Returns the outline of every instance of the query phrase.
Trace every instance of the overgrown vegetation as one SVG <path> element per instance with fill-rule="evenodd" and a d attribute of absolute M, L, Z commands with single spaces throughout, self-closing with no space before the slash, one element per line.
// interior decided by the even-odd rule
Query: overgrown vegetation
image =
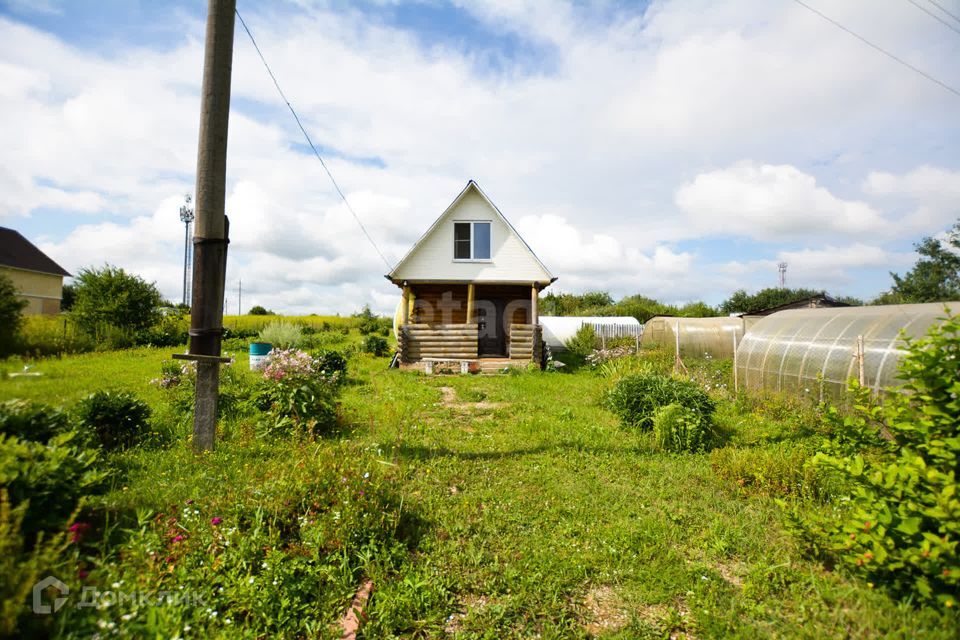
<path fill-rule="evenodd" d="M 4 357 L 15 351 L 15 339 L 22 323 L 22 313 L 27 305 L 27 301 L 19 297 L 19 291 L 9 277 L 4 274 L 0 273 L 0 357 Z"/>
<path fill-rule="evenodd" d="M 645 372 L 622 377 L 608 393 L 604 402 L 620 419 L 623 424 L 646 430 L 652 429 L 656 410 L 670 405 L 678 405 L 697 416 L 705 427 L 709 426 L 716 404 L 705 391 L 693 381 L 650 372 Z"/>
<path fill-rule="evenodd" d="M 839 475 L 847 489 L 849 499 L 839 506 L 837 512 L 821 519 L 797 513 L 797 524 L 815 551 L 897 595 L 955 609 L 960 588 L 960 466 L 960 316 L 953 316 L 918 340 L 905 339 L 907 354 L 900 362 L 900 375 L 905 381 L 900 393 L 892 394 L 880 405 L 872 403 L 869 390 L 854 388 L 858 402 L 849 416 L 833 410 L 825 414 L 831 437 L 815 460 L 816 466 Z"/>
<path fill-rule="evenodd" d="M 826 440 L 837 459 L 862 453 L 865 473 L 893 463 L 883 442 L 863 435 L 878 425 L 792 398 L 736 395 L 729 389 L 730 363 L 689 358 L 684 378 L 674 378 L 672 354 L 646 350 L 567 373 L 520 372 L 512 375 L 429 377 L 390 369 L 364 349 L 356 319 L 303 319 L 305 341 L 319 336 L 323 350 L 276 360 L 281 381 L 319 376 L 337 407 L 330 428 L 312 429 L 307 413 L 280 403 L 258 406 L 259 392 L 277 381 L 247 369 L 243 350 L 223 374 L 224 407 L 216 452 L 196 457 L 188 447 L 191 368 L 168 362 L 169 350 L 142 349 L 38 361 L 39 378 L 0 378 L 0 398 L 19 397 L 64 403 L 64 411 L 19 403 L 0 440 L 0 460 L 16 459 L 23 434 L 37 433 L 50 440 L 78 432 L 76 403 L 99 389 L 126 389 L 151 405 L 150 429 L 168 434 L 154 443 L 107 451 L 71 440 L 75 453 L 55 459 L 72 464 L 85 455 L 97 482 L 85 486 L 75 473 L 51 476 L 78 493 L 39 492 L 65 500 L 34 510 L 34 494 L 22 491 L 0 506 L 4 627 L 20 637 L 72 635 L 338 637 L 337 623 L 364 579 L 375 583 L 360 626 L 363 637 L 757 637 L 956 637 L 957 616 L 945 603 L 883 588 L 888 580 L 846 563 L 823 537 L 817 556 L 802 547 L 816 536 L 794 538 L 794 516 L 854 525 L 852 484 L 830 467 L 812 461 Z M 34 581 L 49 574 L 66 581 L 72 595 L 114 593 L 108 607 L 65 607 L 53 616 L 33 616 L 28 595 Z M 912 396 L 937 393 L 939 412 L 956 414 L 952 388 L 933 379 L 955 374 L 956 351 L 923 363 L 931 384 Z M 617 389 L 632 403 L 627 422 L 605 407 Z M 291 418 L 290 427 L 273 431 L 262 428 L 270 415 Z M 710 415 L 710 433 L 689 428 L 705 413 Z M 928 510 L 930 502 L 904 493 L 905 501 Z M 937 412 L 916 418 L 947 428 Z M 651 419 L 642 429 L 631 426 L 641 413 Z M 911 424 L 916 415 L 897 414 L 897 422 Z M 907 488 L 934 487 L 923 477 Z M 845 570 L 824 572 L 823 559 Z M 706 397 L 710 411 L 692 411 Z M 930 455 L 928 470 L 943 459 Z"/>

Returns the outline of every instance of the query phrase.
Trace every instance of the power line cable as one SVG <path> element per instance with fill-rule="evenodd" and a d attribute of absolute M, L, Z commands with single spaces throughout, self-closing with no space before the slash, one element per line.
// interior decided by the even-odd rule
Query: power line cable
<path fill-rule="evenodd" d="M 927 0 L 931 4 L 935 6 L 939 9 L 945 14 L 949 16 L 955 20 L 960 24 L 960 16 L 951 12 L 940 4 L 935 0 Z"/>
<path fill-rule="evenodd" d="M 236 14 L 255 49 L 280 96 L 290 111 L 307 142 L 328 176 L 336 191 L 368 240 L 390 271 L 394 268 L 381 251 L 351 205 L 332 174 L 330 170 L 315 146 L 296 112 L 284 93 L 250 30 L 237 9 Z"/>
<path fill-rule="evenodd" d="M 907 1 L 945 26 L 960 35 L 960 28 L 958 28 L 949 22 L 931 11 L 914 0 L 907 0 Z"/>
<path fill-rule="evenodd" d="M 864 43 L 883 54 L 918 74 L 960 97 L 960 91 L 925 72 L 899 57 L 877 45 L 856 33 L 807 4 L 801 0 L 795 0 L 793 1 Z"/>

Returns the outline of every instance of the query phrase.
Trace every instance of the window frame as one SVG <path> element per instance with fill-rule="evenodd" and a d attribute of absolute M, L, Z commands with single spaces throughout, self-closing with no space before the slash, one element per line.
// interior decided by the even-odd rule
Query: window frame
<path fill-rule="evenodd" d="M 492 220 L 454 220 L 453 244 L 453 262 L 468 263 L 492 263 L 493 241 L 493 227 Z M 470 234 L 470 258 L 456 258 L 456 251 L 457 241 L 456 230 L 456 224 L 469 224 Z M 475 245 L 475 237 L 476 239 L 475 226 L 478 224 L 486 224 L 489 228 L 489 248 L 490 257 L 484 258 L 476 258 Z"/>

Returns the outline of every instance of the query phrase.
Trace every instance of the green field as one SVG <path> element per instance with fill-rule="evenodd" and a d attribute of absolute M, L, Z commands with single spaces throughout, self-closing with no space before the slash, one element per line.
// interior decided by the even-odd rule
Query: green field
<path fill-rule="evenodd" d="M 748 491 L 712 472 L 710 455 L 656 453 L 647 434 L 624 428 L 597 400 L 613 381 L 592 371 L 506 375 L 430 377 L 387 369 L 387 359 L 354 353 L 341 403 L 341 430 L 307 445 L 259 442 L 242 421 L 228 426 L 216 454 L 198 457 L 189 452 L 185 426 L 170 446 L 116 454 L 114 488 L 95 504 L 124 523 L 112 535 L 144 541 L 150 532 L 132 523 L 190 499 L 211 513 L 233 513 L 241 524 L 250 516 L 237 505 L 272 505 L 269 488 L 303 480 L 297 469 L 356 463 L 399 500 L 396 533 L 403 546 L 347 560 L 349 544 L 343 545 L 344 567 L 317 596 L 306 635 L 330 635 L 360 581 L 369 576 L 375 585 L 360 634 L 364 637 L 560 638 L 713 637 L 957 637 L 956 618 L 893 600 L 883 592 L 805 557 L 785 527 L 784 509 L 775 498 L 804 502 L 808 509 L 822 508 L 809 498 Z M 0 399 L 23 398 L 67 406 L 98 388 L 129 388 L 155 406 L 163 402 L 163 393 L 150 382 L 172 350 L 139 349 L 42 360 L 31 365 L 40 378 L 0 378 Z M 728 446 L 745 449 L 802 441 L 812 413 L 788 403 L 739 401 L 721 389 L 717 420 L 730 437 Z M 233 636 L 244 628 L 221 618 L 199 620 L 188 611 L 166 618 L 154 612 L 123 619 L 106 609 L 97 615 L 128 635 L 174 636 L 185 625 L 205 634 Z M 138 581 L 143 588 L 170 583 L 150 574 L 155 565 L 127 548 L 123 555 L 105 549 L 88 560 L 92 579 Z M 250 616 L 280 616 L 282 593 L 261 592 L 266 600 L 243 610 Z M 256 565 L 231 567 L 240 583 L 261 578 Z M 703 375 L 722 376 L 728 368 L 704 362 Z M 245 354 L 233 365 L 247 377 Z M 20 362 L 7 362 L 5 372 L 20 370 Z"/>

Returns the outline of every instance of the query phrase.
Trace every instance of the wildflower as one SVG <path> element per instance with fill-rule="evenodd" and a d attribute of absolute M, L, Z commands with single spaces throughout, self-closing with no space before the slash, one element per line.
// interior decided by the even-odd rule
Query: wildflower
<path fill-rule="evenodd" d="M 222 518 L 218 517 L 212 517 L 210 523 L 214 526 L 221 524 L 222 520 Z"/>
<path fill-rule="evenodd" d="M 178 543 L 184 540 L 185 536 L 181 534 L 179 534 L 174 537 L 172 541 L 175 543 Z"/>
<path fill-rule="evenodd" d="M 79 543 L 83 538 L 85 533 L 90 529 L 91 525 L 85 522 L 75 522 L 67 529 L 71 534 L 70 541 L 74 543 Z"/>

